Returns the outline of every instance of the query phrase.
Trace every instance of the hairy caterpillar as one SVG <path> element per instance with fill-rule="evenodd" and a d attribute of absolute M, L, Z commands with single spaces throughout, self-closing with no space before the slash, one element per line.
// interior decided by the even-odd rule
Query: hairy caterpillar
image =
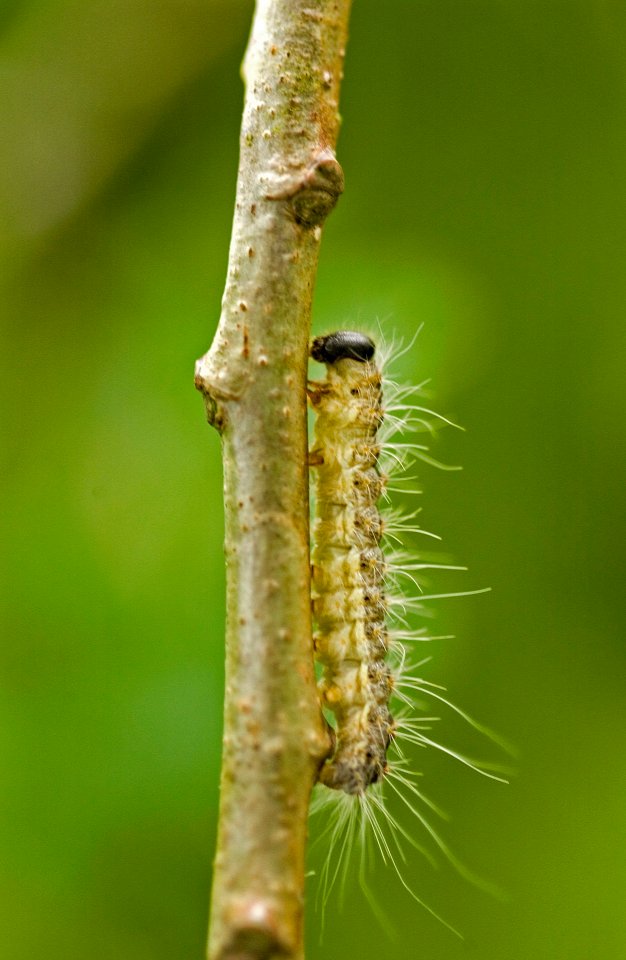
<path fill-rule="evenodd" d="M 317 513 L 312 564 L 314 614 L 318 627 L 315 638 L 316 655 L 325 672 L 320 686 L 323 703 L 336 715 L 336 739 L 334 753 L 321 770 L 320 782 L 349 794 L 360 794 L 382 777 L 386 768 L 386 754 L 395 730 L 389 707 L 393 678 L 385 659 L 389 645 L 386 625 L 385 562 L 380 545 L 383 524 L 376 505 L 385 483 L 378 469 L 379 447 L 376 436 L 382 423 L 382 376 L 373 361 L 375 350 L 373 342 L 362 334 L 339 332 L 313 341 L 311 357 L 327 364 L 328 376 L 310 396 L 317 415 L 311 463 L 315 465 Z"/>
<path fill-rule="evenodd" d="M 426 567 L 465 568 L 417 561 L 405 553 L 385 548 L 402 531 L 427 533 L 414 525 L 414 516 L 391 511 L 381 514 L 378 503 L 391 490 L 382 457 L 404 469 L 412 457 L 436 464 L 422 444 L 397 442 L 394 436 L 407 424 L 429 427 L 424 417 L 438 416 L 432 411 L 406 402 L 410 388 L 400 388 L 386 380 L 383 404 L 383 377 L 373 341 L 361 332 L 339 331 L 312 341 L 311 358 L 326 365 L 326 379 L 309 383 L 309 400 L 316 416 L 310 462 L 315 478 L 315 515 L 312 551 L 312 602 L 315 625 L 315 656 L 322 670 L 319 686 L 322 704 L 331 717 L 335 748 L 318 775 L 324 793 L 317 801 L 318 808 L 335 800 L 335 821 L 331 828 L 341 859 L 353 833 L 362 841 L 364 827 L 369 825 L 383 860 L 393 862 L 401 881 L 415 899 L 426 906 L 407 886 L 394 858 L 393 844 L 400 850 L 399 834 L 411 840 L 386 808 L 381 785 L 388 782 L 428 832 L 438 847 L 464 875 L 470 876 L 419 809 L 420 802 L 439 812 L 416 786 L 401 757 L 390 762 L 387 755 L 399 736 L 416 744 L 438 748 L 485 775 L 500 780 L 490 769 L 432 740 L 425 732 L 436 718 L 405 715 L 415 693 L 447 705 L 492 739 L 499 739 L 442 696 L 442 688 L 411 675 L 405 654 L 405 642 L 430 640 L 426 630 L 411 630 L 406 615 L 437 595 L 406 598 L 401 588 L 402 577 L 419 589 L 415 574 Z M 332 875 L 327 861 L 325 882 L 330 888 L 338 875 L 339 861 Z M 393 715 L 389 704 L 393 696 L 401 703 Z M 384 834 L 381 819 L 391 828 L 391 840 Z"/>

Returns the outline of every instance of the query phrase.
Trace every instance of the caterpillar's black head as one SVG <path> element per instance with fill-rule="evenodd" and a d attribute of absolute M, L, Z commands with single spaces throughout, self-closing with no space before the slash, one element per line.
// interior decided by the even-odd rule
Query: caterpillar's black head
<path fill-rule="evenodd" d="M 331 334 L 315 338 L 311 346 L 311 357 L 320 363 L 331 364 L 342 359 L 352 359 L 362 362 L 370 361 L 375 355 L 375 345 L 369 337 L 359 332 L 351 331 L 338 331 Z"/>

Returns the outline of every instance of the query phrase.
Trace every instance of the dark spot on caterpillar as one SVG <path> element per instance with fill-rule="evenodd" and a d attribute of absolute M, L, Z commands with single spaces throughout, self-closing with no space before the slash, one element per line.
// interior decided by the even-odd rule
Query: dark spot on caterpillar
<path fill-rule="evenodd" d="M 352 359 L 362 362 L 370 361 L 375 355 L 375 346 L 372 340 L 364 334 L 353 331 L 338 331 L 329 335 L 315 338 L 312 343 L 310 352 L 313 359 L 322 363 L 331 364 L 343 359 Z"/>
<path fill-rule="evenodd" d="M 354 519 L 355 528 L 360 537 L 359 545 L 369 544 L 371 542 L 377 543 L 381 540 L 383 533 L 383 523 L 376 507 L 364 507 Z"/>
<path fill-rule="evenodd" d="M 381 496 L 384 486 L 384 479 L 373 466 L 365 470 L 353 469 L 352 485 L 355 490 L 363 491 L 373 503 Z"/>
<path fill-rule="evenodd" d="M 389 647 L 389 643 L 388 632 L 384 622 L 379 621 L 365 620 L 364 626 L 369 655 L 372 661 L 382 660 L 386 657 Z"/>

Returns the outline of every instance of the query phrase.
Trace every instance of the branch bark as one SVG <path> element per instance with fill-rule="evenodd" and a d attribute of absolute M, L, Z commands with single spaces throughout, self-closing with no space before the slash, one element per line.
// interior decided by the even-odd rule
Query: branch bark
<path fill-rule="evenodd" d="M 343 174 L 334 154 L 339 125 L 338 104 L 350 0 L 258 0 L 243 72 L 246 89 L 241 136 L 237 198 L 221 318 L 213 344 L 196 365 L 196 385 L 204 394 L 209 421 L 221 432 L 224 457 L 227 572 L 226 700 L 219 828 L 212 899 L 209 956 L 213 960 L 302 959 L 302 920 L 307 813 L 311 789 L 330 746 L 316 691 L 311 637 L 306 407 L 306 383 L 311 305 L 323 222 L 343 190 Z"/>

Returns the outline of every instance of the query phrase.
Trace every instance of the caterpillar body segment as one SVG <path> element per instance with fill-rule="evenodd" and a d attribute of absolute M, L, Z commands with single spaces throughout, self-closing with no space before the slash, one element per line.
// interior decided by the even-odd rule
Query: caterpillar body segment
<path fill-rule="evenodd" d="M 320 783 L 351 795 L 361 795 L 384 776 L 387 768 L 387 752 L 396 728 L 388 706 L 394 684 L 392 672 L 385 661 L 389 643 L 386 621 L 388 602 L 385 591 L 387 567 L 380 543 L 384 527 L 376 503 L 384 492 L 386 479 L 379 469 L 380 445 L 377 438 L 383 420 L 382 377 L 374 359 L 375 344 L 363 334 L 343 331 L 313 340 L 311 356 L 327 365 L 327 379 L 310 385 L 310 400 L 317 417 L 310 461 L 315 470 L 316 513 L 312 559 L 313 611 L 316 623 L 315 652 L 324 672 L 319 685 L 322 701 L 335 717 L 335 750 L 320 772 Z"/>

